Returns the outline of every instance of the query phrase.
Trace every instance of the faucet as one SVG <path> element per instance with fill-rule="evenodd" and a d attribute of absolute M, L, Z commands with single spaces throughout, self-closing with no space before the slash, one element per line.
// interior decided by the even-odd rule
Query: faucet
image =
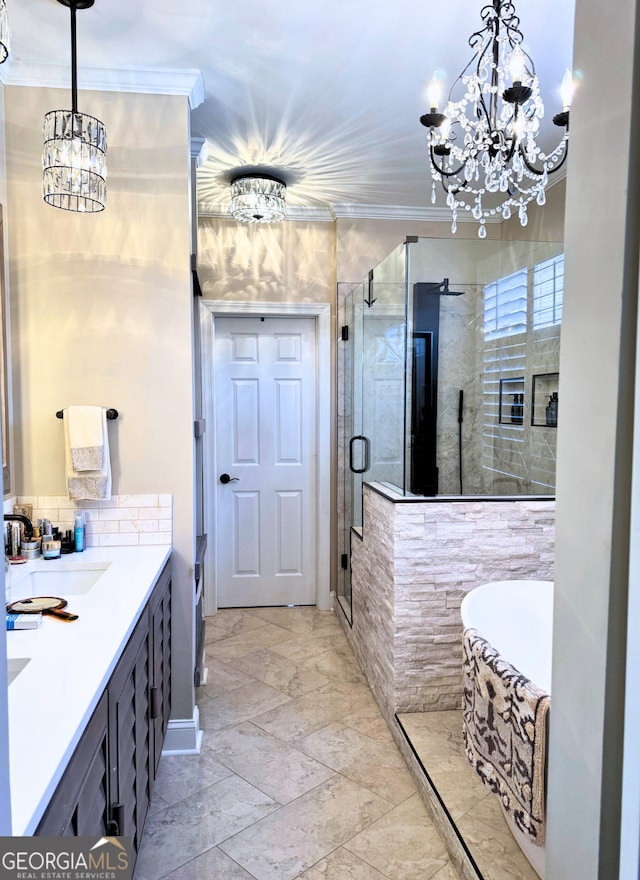
<path fill-rule="evenodd" d="M 29 518 L 21 514 L 4 514 L 4 521 L 19 521 L 24 525 L 25 529 L 25 538 L 27 539 L 33 537 L 33 524 Z"/>

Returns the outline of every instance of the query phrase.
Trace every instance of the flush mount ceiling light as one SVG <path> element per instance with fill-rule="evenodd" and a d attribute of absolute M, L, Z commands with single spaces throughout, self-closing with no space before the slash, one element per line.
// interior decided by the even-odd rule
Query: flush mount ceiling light
<path fill-rule="evenodd" d="M 0 0 L 0 64 L 6 61 L 10 52 L 10 44 L 11 38 L 8 17 L 5 0 Z"/>
<path fill-rule="evenodd" d="M 94 0 L 57 0 L 63 5 L 69 8 L 71 13 L 71 38 L 72 110 L 53 110 L 46 114 L 44 120 L 43 177 L 43 195 L 46 203 L 59 208 L 76 212 L 101 212 L 106 206 L 106 160 L 107 138 L 104 123 L 92 116 L 77 111 L 76 10 L 93 7 Z"/>
<path fill-rule="evenodd" d="M 447 195 L 447 204 L 452 212 L 452 232 L 456 231 L 458 210 L 470 211 L 479 224 L 478 234 L 483 239 L 486 235 L 485 221 L 496 214 L 507 220 L 515 210 L 523 227 L 527 222 L 527 206 L 533 198 L 543 206 L 549 176 L 561 168 L 568 155 L 569 111 L 573 93 L 573 77 L 567 70 L 561 89 L 562 112 L 553 117 L 553 122 L 566 130 L 559 143 L 547 156 L 535 141 L 544 111 L 534 64 L 530 56 L 522 49 L 523 36 L 514 5 L 510 0 L 493 0 L 480 11 L 484 27 L 468 39 L 474 55 L 453 85 L 443 114 L 438 111 L 442 88 L 434 75 L 427 92 L 431 111 L 420 118 L 421 123 L 429 129 L 428 142 L 432 183 L 432 203 L 436 199 L 435 182 L 440 181 Z M 483 206 L 484 195 L 489 195 L 490 207 Z M 499 206 L 495 207 L 496 199 L 492 200 L 490 194 L 498 194 Z"/>
<path fill-rule="evenodd" d="M 264 174 L 249 173 L 237 177 L 231 181 L 231 196 L 230 214 L 236 221 L 252 223 L 269 223 L 281 221 L 285 218 L 285 200 L 286 184 L 281 179 Z"/>

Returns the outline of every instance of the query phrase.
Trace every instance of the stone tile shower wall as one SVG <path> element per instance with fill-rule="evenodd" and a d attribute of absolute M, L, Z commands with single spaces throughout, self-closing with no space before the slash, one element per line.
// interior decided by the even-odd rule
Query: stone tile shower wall
<path fill-rule="evenodd" d="M 47 518 L 62 531 L 73 529 L 75 512 L 82 511 L 86 514 L 86 547 L 128 546 L 172 543 L 172 495 L 158 494 L 120 495 L 104 501 L 72 501 L 66 496 L 24 496 L 17 499 L 17 504 L 32 504 L 34 525 L 39 518 Z"/>
<path fill-rule="evenodd" d="M 371 687 L 387 717 L 397 712 L 458 709 L 462 695 L 461 626 L 460 604 L 467 591 L 488 581 L 526 578 L 553 580 L 555 500 L 483 500 L 395 502 L 366 486 L 364 492 L 364 519 L 363 540 L 352 537 L 353 628 L 345 630 Z"/>

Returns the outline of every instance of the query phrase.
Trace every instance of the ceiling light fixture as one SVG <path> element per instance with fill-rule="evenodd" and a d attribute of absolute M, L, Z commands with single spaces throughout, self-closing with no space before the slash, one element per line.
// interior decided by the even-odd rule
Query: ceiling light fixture
<path fill-rule="evenodd" d="M 527 224 L 527 205 L 534 199 L 543 206 L 549 176 L 561 168 L 568 155 L 569 113 L 574 85 L 570 71 L 566 72 L 561 89 L 562 111 L 553 117 L 553 123 L 565 129 L 563 137 L 553 151 L 547 155 L 540 149 L 535 140 L 544 111 L 533 60 L 522 48 L 523 36 L 512 0 L 493 0 L 480 11 L 484 27 L 468 39 L 474 55 L 452 86 L 444 113 L 438 111 L 441 94 L 440 84 L 435 74 L 427 90 L 430 111 L 419 119 L 429 129 L 428 142 L 432 183 L 432 203 L 436 201 L 435 184 L 440 181 L 447 195 L 447 204 L 452 212 L 452 232 L 456 231 L 458 210 L 470 211 L 479 224 L 479 238 L 486 237 L 485 220 L 497 215 L 507 220 L 515 210 L 523 227 Z M 497 194 L 502 200 L 498 207 L 490 194 Z M 491 206 L 486 208 L 482 201 L 488 194 Z"/>
<path fill-rule="evenodd" d="M 43 174 L 43 195 L 46 203 L 59 208 L 76 212 L 101 212 L 106 206 L 106 160 L 107 136 L 104 124 L 95 117 L 77 111 L 77 101 L 76 10 L 93 7 L 94 0 L 57 0 L 71 10 L 71 39 L 72 109 L 50 111 L 45 116 L 44 123 Z"/>
<path fill-rule="evenodd" d="M 0 0 L 0 63 L 4 63 L 8 58 L 10 51 L 11 36 L 10 31 L 8 17 L 5 0 Z"/>
<path fill-rule="evenodd" d="M 252 223 L 269 223 L 281 221 L 285 218 L 285 200 L 286 184 L 281 179 L 264 174 L 248 173 L 237 177 L 231 181 L 231 197 L 230 214 L 236 221 Z"/>

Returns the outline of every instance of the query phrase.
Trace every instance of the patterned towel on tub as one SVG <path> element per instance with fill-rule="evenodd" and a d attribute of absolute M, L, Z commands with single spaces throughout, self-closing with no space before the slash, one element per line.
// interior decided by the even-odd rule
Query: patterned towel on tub
<path fill-rule="evenodd" d="M 463 733 L 468 759 L 485 785 L 500 797 L 504 806 L 519 829 L 538 845 L 543 845 L 545 837 L 545 794 L 546 722 L 551 698 L 500 656 L 496 650 L 473 629 L 466 629 L 463 635 L 464 661 L 464 686 Z"/>

